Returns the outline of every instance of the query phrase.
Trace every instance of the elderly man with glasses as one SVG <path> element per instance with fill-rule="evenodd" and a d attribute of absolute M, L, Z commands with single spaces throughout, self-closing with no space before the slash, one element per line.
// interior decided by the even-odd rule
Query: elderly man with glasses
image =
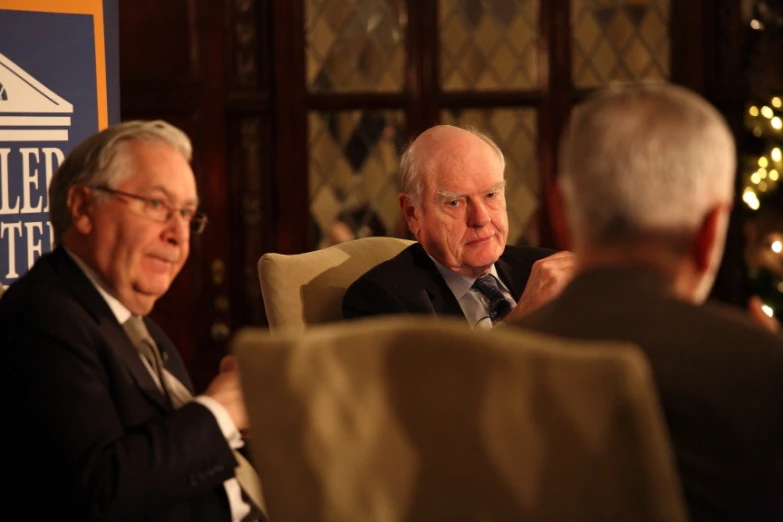
<path fill-rule="evenodd" d="M 169 338 L 146 317 L 180 271 L 188 257 L 190 235 L 203 232 L 208 218 L 199 212 L 195 178 L 190 167 L 191 144 L 183 132 L 163 122 L 134 121 L 113 126 L 87 139 L 72 151 L 55 174 L 50 187 L 51 218 L 56 244 L 55 251 L 40 258 L 31 271 L 11 286 L 0 302 L 0 342 L 4 356 L 2 381 L 7 385 L 5 422 L 13 480 L 11 496 L 33 519 L 184 521 L 258 520 L 264 518 L 257 475 L 237 450 L 242 444 L 241 432 L 248 424 L 235 361 L 227 358 L 203 395 L 195 397 L 182 360 Z"/>

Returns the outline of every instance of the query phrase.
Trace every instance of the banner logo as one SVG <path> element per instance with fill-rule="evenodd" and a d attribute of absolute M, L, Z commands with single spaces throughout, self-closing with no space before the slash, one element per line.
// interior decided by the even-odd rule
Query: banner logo
<path fill-rule="evenodd" d="M 107 0 L 0 0 L 0 285 L 9 286 L 30 269 L 38 258 L 53 248 L 53 233 L 49 218 L 48 188 L 52 178 L 66 156 L 76 145 L 108 124 L 107 108 L 118 101 L 118 92 L 108 93 L 107 58 L 113 65 L 117 60 L 115 43 L 107 57 L 105 28 L 111 31 L 109 41 L 114 42 L 116 33 L 115 2 Z M 105 5 L 110 5 L 111 21 L 106 27 L 104 16 Z M 112 67 L 112 79 L 117 71 Z"/>

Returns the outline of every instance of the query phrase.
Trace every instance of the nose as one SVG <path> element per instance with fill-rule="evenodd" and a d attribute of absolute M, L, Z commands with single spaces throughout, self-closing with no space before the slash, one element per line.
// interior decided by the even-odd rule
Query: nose
<path fill-rule="evenodd" d="M 165 230 L 164 231 L 166 241 L 167 241 L 175 245 L 178 245 L 189 241 L 190 229 L 190 223 L 178 212 L 174 212 L 171 218 L 167 221 Z"/>
<path fill-rule="evenodd" d="M 469 204 L 469 226 L 479 228 L 488 225 L 491 220 L 490 214 L 482 201 L 474 201 Z"/>

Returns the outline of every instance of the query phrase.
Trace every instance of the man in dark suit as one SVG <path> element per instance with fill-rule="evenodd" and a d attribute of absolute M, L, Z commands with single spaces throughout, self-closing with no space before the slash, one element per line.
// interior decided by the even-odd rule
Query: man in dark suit
<path fill-rule="evenodd" d="M 107 129 L 87 139 L 70 153 L 52 179 L 50 190 L 51 218 L 57 246 L 0 298 L 0 335 L 3 357 L 2 380 L 8 389 L 4 430 L 8 443 L 7 461 L 13 502 L 33 520 L 239 521 L 256 517 L 246 486 L 235 478 L 235 469 L 243 459 L 234 450 L 243 444 L 239 431 L 248 426 L 235 360 L 227 358 L 204 394 L 195 398 L 182 360 L 169 338 L 146 317 L 188 259 L 190 233 L 201 233 L 207 217 L 197 212 L 198 200 L 194 175 L 189 165 L 192 146 L 183 132 L 163 122 L 127 122 Z"/>
<path fill-rule="evenodd" d="M 775 322 L 759 326 L 738 310 L 716 304 L 704 304 L 721 258 L 733 195 L 736 160 L 733 138 L 721 115 L 700 97 L 682 88 L 664 84 L 615 87 L 595 95 L 575 111 L 561 145 L 560 183 L 576 265 L 576 276 L 556 299 L 519 321 L 519 326 L 576 339 L 610 339 L 636 342 L 648 356 L 657 384 L 693 521 L 783 521 L 783 338 L 773 332 Z"/>
<path fill-rule="evenodd" d="M 475 130 L 442 125 L 427 130 L 414 141 L 402 156 L 400 167 L 402 190 L 399 203 L 409 227 L 418 242 L 390 260 L 370 270 L 348 288 L 343 301 L 343 313 L 346 318 L 403 313 L 465 316 L 471 326 L 488 327 L 510 315 L 524 315 L 555 295 L 570 277 L 573 256 L 567 252 L 556 253 L 542 248 L 507 246 L 508 226 L 505 196 L 505 160 L 499 148 L 489 137 Z"/>

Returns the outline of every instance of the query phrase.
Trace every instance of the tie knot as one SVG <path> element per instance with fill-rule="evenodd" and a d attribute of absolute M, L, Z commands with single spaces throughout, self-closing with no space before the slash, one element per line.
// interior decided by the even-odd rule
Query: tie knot
<path fill-rule="evenodd" d="M 133 315 L 123 323 L 123 327 L 135 345 L 138 345 L 142 343 L 151 341 L 151 337 L 142 317 L 137 315 Z"/>
<path fill-rule="evenodd" d="M 491 299 L 499 295 L 502 295 L 498 282 L 492 274 L 485 274 L 478 277 L 475 281 L 473 287 L 480 291 L 484 295 Z"/>
<path fill-rule="evenodd" d="M 473 287 L 485 296 L 488 300 L 488 310 L 490 319 L 494 323 L 504 318 L 511 310 L 515 306 L 514 302 L 503 293 L 496 278 L 491 274 L 484 274 L 475 280 Z"/>

